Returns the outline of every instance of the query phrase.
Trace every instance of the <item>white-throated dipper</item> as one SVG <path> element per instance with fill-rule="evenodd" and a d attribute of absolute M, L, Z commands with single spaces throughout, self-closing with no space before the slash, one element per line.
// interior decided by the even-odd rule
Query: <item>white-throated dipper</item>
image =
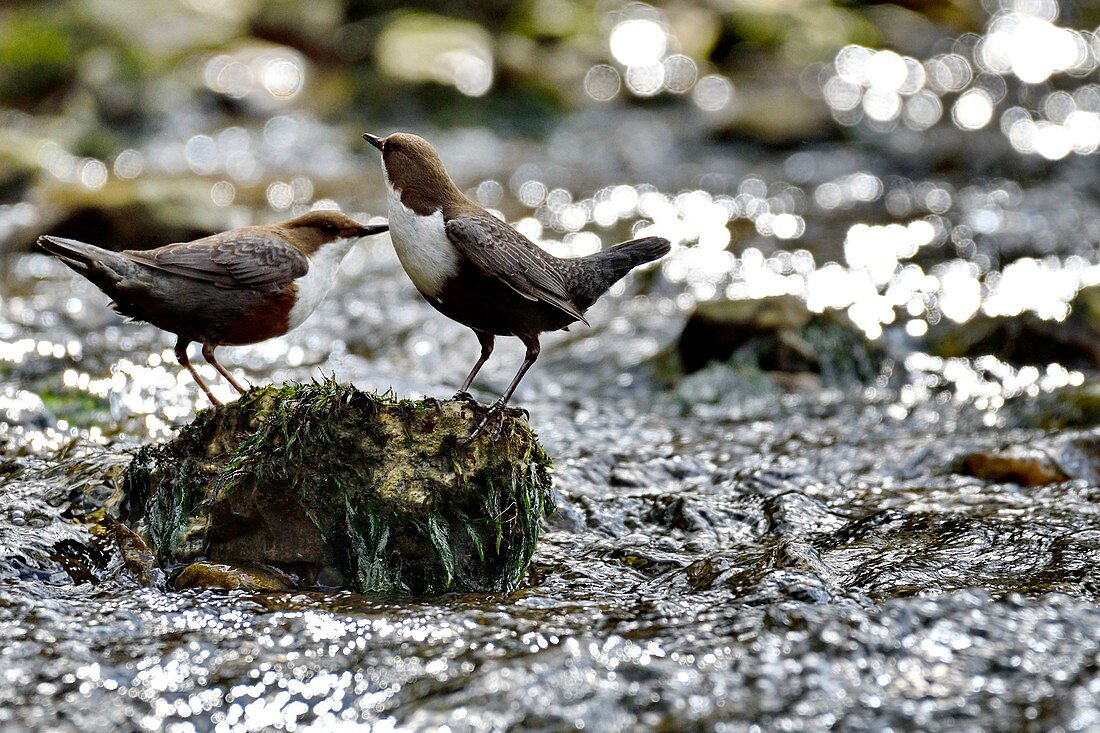
<path fill-rule="evenodd" d="M 190 242 L 173 244 L 149 250 L 116 252 L 74 240 L 42 235 L 37 244 L 86 278 L 113 299 L 112 308 L 121 315 L 151 324 L 178 336 L 174 354 L 215 406 L 220 404 L 187 357 L 189 343 L 201 342 L 203 356 L 239 393 L 246 391 L 216 359 L 214 351 L 217 346 L 252 344 L 283 335 L 305 321 L 332 288 L 341 262 L 358 238 L 387 231 L 387 225 L 363 225 L 336 211 L 315 211 L 279 224 L 239 228 Z"/>
<path fill-rule="evenodd" d="M 519 232 L 468 199 L 452 181 L 435 149 L 423 137 L 397 132 L 383 139 L 366 133 L 363 138 L 381 152 L 384 177 L 389 192 L 388 207 L 391 238 L 402 265 L 421 295 L 440 312 L 474 331 L 481 345 L 481 354 L 455 398 L 464 397 L 473 380 L 494 349 L 495 336 L 516 336 L 526 347 L 526 356 L 512 382 L 491 410 L 502 409 L 540 353 L 540 333 L 563 329 L 578 320 L 588 325 L 583 313 L 617 281 L 638 265 L 658 259 L 670 251 L 669 241 L 658 236 L 635 239 L 585 257 L 563 259 L 550 255 Z"/>

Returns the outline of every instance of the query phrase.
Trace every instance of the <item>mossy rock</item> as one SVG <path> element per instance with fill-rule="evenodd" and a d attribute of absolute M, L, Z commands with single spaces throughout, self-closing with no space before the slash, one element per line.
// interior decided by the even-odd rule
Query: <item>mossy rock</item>
<path fill-rule="evenodd" d="M 731 362 L 742 366 L 751 365 L 765 372 L 808 373 L 820 375 L 823 385 L 831 387 L 843 387 L 872 381 L 882 374 L 889 361 L 882 346 L 872 342 L 850 322 L 833 313 L 814 314 L 797 298 L 790 295 L 750 300 L 717 300 L 700 303 L 687 321 L 677 345 L 679 364 L 685 374 L 698 372 L 713 362 Z"/>
<path fill-rule="evenodd" d="M 1006 425 L 1014 427 L 1053 430 L 1088 429 L 1100 426 L 1100 383 L 1091 382 L 1080 385 L 1069 386 L 1034 396 L 1024 394 L 1007 400 L 1004 407 Z"/>
<path fill-rule="evenodd" d="M 260 563 L 285 570 L 309 585 L 344 586 L 363 592 L 403 593 L 474 592 L 510 592 L 524 579 L 544 518 L 552 511 L 550 461 L 524 419 L 510 411 L 467 444 L 468 439 L 486 409 L 468 401 L 412 401 L 371 394 L 331 381 L 254 389 L 234 403 L 204 411 L 167 444 L 143 447 L 123 478 L 123 518 L 145 534 L 160 564 L 168 568 L 202 559 L 221 564 Z"/>
<path fill-rule="evenodd" d="M 946 358 L 973 358 L 985 355 L 992 355 L 1011 364 L 1028 365 L 1058 362 L 1070 368 L 1091 368 L 1100 365 L 1100 348 L 1096 343 L 1097 335 L 1082 323 L 1083 317 L 1073 318 L 1068 322 L 1044 321 L 1032 315 L 1012 317 L 994 317 L 978 315 L 963 323 L 942 322 L 930 329 L 925 339 L 924 347 L 929 353 Z M 1083 311 L 1085 302 L 1079 300 Z"/>

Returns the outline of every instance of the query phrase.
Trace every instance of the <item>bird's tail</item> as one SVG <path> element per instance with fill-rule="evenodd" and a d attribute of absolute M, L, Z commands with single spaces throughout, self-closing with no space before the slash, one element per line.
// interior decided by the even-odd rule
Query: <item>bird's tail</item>
<path fill-rule="evenodd" d="M 635 267 L 658 259 L 668 254 L 671 248 L 668 239 L 651 236 L 624 242 L 576 261 L 572 280 L 574 301 L 587 307 Z"/>
<path fill-rule="evenodd" d="M 629 263 L 624 273 L 635 267 L 658 259 L 669 253 L 671 248 L 668 240 L 662 237 L 650 236 L 621 243 L 592 256 L 611 261 L 625 259 Z"/>
<path fill-rule="evenodd" d="M 119 254 L 96 246 L 75 240 L 53 236 L 43 235 L 37 241 L 38 246 L 56 257 L 76 272 L 84 276 L 109 295 L 113 295 L 115 288 L 129 269 L 129 262 Z"/>

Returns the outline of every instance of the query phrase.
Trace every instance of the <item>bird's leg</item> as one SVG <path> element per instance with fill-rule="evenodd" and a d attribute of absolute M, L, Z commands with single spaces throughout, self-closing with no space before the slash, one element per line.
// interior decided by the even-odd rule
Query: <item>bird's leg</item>
<path fill-rule="evenodd" d="M 495 336 L 491 333 L 475 330 L 475 333 L 481 345 L 481 354 L 459 391 L 451 399 L 456 400 L 461 399 L 469 401 L 474 401 L 468 390 L 479 371 L 484 364 L 489 358 L 494 348 L 495 342 Z"/>
<path fill-rule="evenodd" d="M 190 342 L 185 340 L 181 337 L 177 341 L 175 349 L 175 355 L 180 364 L 189 371 L 194 380 L 203 391 L 214 406 L 221 406 L 222 403 L 215 397 L 209 388 L 200 377 L 196 369 L 190 362 L 187 353 L 187 349 Z"/>
<path fill-rule="evenodd" d="M 491 406 L 482 420 L 475 429 L 468 440 L 471 440 L 481 433 L 492 417 L 496 415 L 500 416 L 500 424 L 497 429 L 498 434 L 503 425 L 503 414 L 508 402 L 524 376 L 537 359 L 540 351 L 540 344 L 537 336 L 519 336 L 527 348 L 523 363 L 502 397 Z"/>
<path fill-rule="evenodd" d="M 202 353 L 204 358 L 210 364 L 241 394 L 244 394 L 248 391 L 238 383 L 228 370 L 223 367 L 217 360 L 214 352 L 216 347 L 210 343 L 204 343 L 202 347 Z"/>
<path fill-rule="evenodd" d="M 494 404 L 494 408 L 502 409 L 506 406 L 520 382 L 527 372 L 538 358 L 540 351 L 540 344 L 537 336 L 520 336 L 520 338 L 527 348 L 524 360 L 520 368 L 500 400 Z"/>

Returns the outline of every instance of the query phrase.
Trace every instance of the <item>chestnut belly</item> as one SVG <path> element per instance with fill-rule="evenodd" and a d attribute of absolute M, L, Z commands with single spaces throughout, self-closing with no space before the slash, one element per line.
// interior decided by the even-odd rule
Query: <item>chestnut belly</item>
<path fill-rule="evenodd" d="M 143 321 L 190 340 L 221 345 L 240 345 L 256 343 L 285 334 L 288 329 L 290 311 L 296 299 L 296 287 L 292 285 L 277 292 L 261 292 L 249 289 L 227 289 L 195 281 L 183 282 L 177 281 L 154 296 L 147 290 L 132 292 L 116 298 L 117 310 L 124 315 Z"/>

